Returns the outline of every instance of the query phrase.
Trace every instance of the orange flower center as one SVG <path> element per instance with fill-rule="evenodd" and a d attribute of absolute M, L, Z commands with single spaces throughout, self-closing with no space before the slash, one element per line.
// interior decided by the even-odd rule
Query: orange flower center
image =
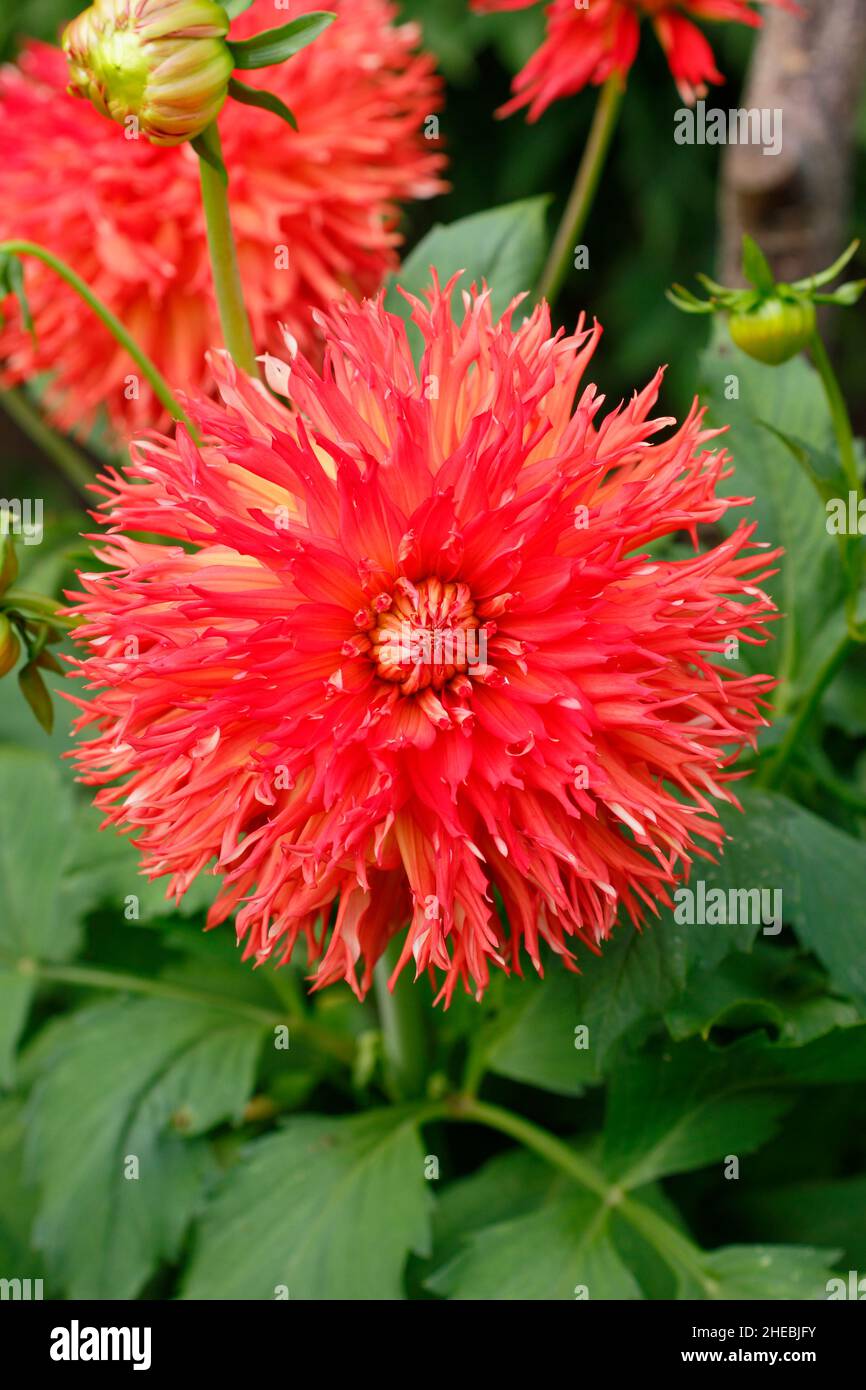
<path fill-rule="evenodd" d="M 479 626 L 468 585 L 461 582 L 446 582 L 432 577 L 414 584 L 404 578 L 397 579 L 393 591 L 380 593 L 372 602 L 375 625 L 370 632 L 371 656 L 382 679 L 399 685 L 403 694 L 412 694 L 430 687 L 439 691 L 457 674 L 467 672 L 475 665 L 486 663 L 486 631 Z"/>

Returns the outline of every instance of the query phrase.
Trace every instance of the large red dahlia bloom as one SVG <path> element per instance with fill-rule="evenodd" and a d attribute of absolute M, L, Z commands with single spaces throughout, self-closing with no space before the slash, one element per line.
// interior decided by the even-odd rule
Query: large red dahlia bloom
<path fill-rule="evenodd" d="M 399 967 L 442 973 L 446 998 L 459 980 L 481 992 L 491 964 L 519 969 L 523 949 L 538 970 L 544 943 L 570 964 L 577 939 L 596 949 L 621 911 L 636 923 L 668 897 L 677 872 L 724 840 L 711 798 L 733 799 L 727 785 L 738 750 L 755 736 L 770 678 L 738 674 L 722 656 L 730 640 L 761 641 L 774 606 L 759 587 L 769 559 L 746 522 L 708 551 L 683 559 L 649 558 L 650 543 L 718 521 L 736 501 L 715 495 L 729 469 L 695 407 L 683 424 L 652 416 L 662 376 L 607 416 L 595 386 L 581 382 L 601 330 L 552 335 L 546 304 L 518 327 L 492 318 L 487 294 L 465 295 L 462 324 L 451 321 L 452 286 L 412 303 L 425 351 L 416 371 L 403 322 L 377 302 L 349 303 L 328 318 L 322 375 L 300 354 L 288 369 L 288 411 L 222 357 L 214 361 L 223 401 L 188 404 L 206 442 L 156 437 L 134 446 L 130 468 L 104 479 L 105 573 L 81 575 L 78 672 L 93 695 L 80 702 L 78 764 L 109 821 L 135 834 L 149 876 L 168 875 L 178 895 L 209 865 L 223 878 L 211 926 L 235 911 L 247 958 L 285 960 L 303 935 L 320 986 L 344 978 L 362 995 L 391 936 L 403 941 Z M 131 533 L 156 533 L 172 545 L 133 539 Z"/>
<path fill-rule="evenodd" d="M 425 122 L 441 103 L 441 87 L 429 56 L 417 54 L 418 26 L 396 24 L 392 0 L 333 0 L 337 19 L 318 40 L 284 65 L 242 75 L 282 97 L 298 117 L 298 133 L 271 113 L 228 101 L 220 119 L 242 275 L 257 344 L 263 349 L 280 347 L 280 322 L 306 346 L 311 344 L 311 307 L 326 305 L 346 287 L 359 295 L 373 293 L 397 262 L 399 202 L 440 192 L 443 157 L 425 136 Z M 49 247 L 74 267 L 122 320 L 170 381 L 203 388 L 208 379 L 204 353 L 221 335 L 211 282 L 196 156 L 188 145 L 166 148 L 132 139 L 88 103 L 67 94 L 68 68 L 61 51 L 33 43 L 16 66 L 0 72 L 0 238 L 28 238 Z M 40 263 L 26 262 L 26 284 L 39 340 L 35 348 L 10 300 L 10 324 L 0 336 L 0 355 L 18 381 L 46 371 L 54 378 L 49 404 L 62 428 L 88 426 L 102 403 L 120 432 L 166 421 L 146 382 L 135 382 L 133 364 L 80 300 Z M 231 27 L 234 38 L 274 26 L 275 10 L 268 0 L 260 0 Z M 292 15 L 321 7 L 317 0 L 293 0 Z"/>
<path fill-rule="evenodd" d="M 692 19 L 733 21 L 757 27 L 762 20 L 753 7 L 760 2 L 795 9 L 792 0 L 584 0 L 552 0 L 547 9 L 547 31 L 545 41 L 514 80 L 514 98 L 500 110 L 503 116 L 528 105 L 528 120 L 535 121 L 555 100 L 572 95 L 589 84 L 600 85 L 617 72 L 624 79 L 638 53 L 641 20 L 648 17 L 662 46 L 682 99 L 690 102 L 707 93 L 707 84 L 722 82 L 711 47 Z M 474 8 L 484 12 L 524 9 L 538 0 L 473 0 Z"/>

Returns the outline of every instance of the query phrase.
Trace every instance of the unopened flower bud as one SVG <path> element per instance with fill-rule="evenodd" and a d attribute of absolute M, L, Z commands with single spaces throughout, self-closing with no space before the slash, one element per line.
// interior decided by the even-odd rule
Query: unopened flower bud
<path fill-rule="evenodd" d="M 16 665 L 20 652 L 20 643 L 11 622 L 6 615 L 0 613 L 0 678 L 6 675 Z"/>
<path fill-rule="evenodd" d="M 732 340 L 747 355 L 768 365 L 779 365 L 789 360 L 809 345 L 816 327 L 816 312 L 812 302 L 792 295 L 784 296 L 780 293 L 761 301 L 749 308 L 739 312 L 732 312 L 729 319 L 729 329 Z"/>
<path fill-rule="evenodd" d="M 123 125 L 134 118 L 138 132 L 157 145 L 173 145 L 197 138 L 217 117 L 226 99 L 235 62 L 226 40 L 230 21 L 223 7 L 212 0 L 98 0 L 68 25 L 62 38 L 70 69 L 70 93 L 90 99 L 99 111 Z"/>

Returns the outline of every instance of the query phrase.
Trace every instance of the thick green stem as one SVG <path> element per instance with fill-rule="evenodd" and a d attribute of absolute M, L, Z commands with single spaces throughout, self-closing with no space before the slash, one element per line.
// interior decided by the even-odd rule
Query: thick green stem
<path fill-rule="evenodd" d="M 28 960 L 17 963 L 18 970 L 41 981 L 61 983 L 76 987 L 102 989 L 177 1001 L 222 1010 L 266 1028 L 286 1026 L 315 1047 L 347 1065 L 351 1065 L 355 1050 L 353 1042 L 318 1026 L 313 1020 L 298 1016 L 289 1017 L 251 1003 L 199 990 L 170 980 L 143 977 L 94 967 L 75 965 L 55 965 Z"/>
<path fill-rule="evenodd" d="M 391 991 L 388 982 L 400 953 L 399 943 L 394 940 L 377 966 L 374 975 L 375 988 L 384 1047 L 387 1079 L 395 1099 L 405 1100 L 423 1096 L 426 1085 L 429 1057 L 429 1039 L 425 1009 L 430 1006 L 422 989 L 414 984 L 408 971 L 403 971 Z"/>
<path fill-rule="evenodd" d="M 551 305 L 555 302 L 573 262 L 575 248 L 589 215 L 616 125 L 625 89 L 620 77 L 614 74 L 601 89 L 590 132 L 573 187 L 538 286 L 538 297 L 546 299 Z"/>
<path fill-rule="evenodd" d="M 158 369 L 143 352 L 119 319 L 94 293 L 82 278 L 64 262 L 44 247 L 32 242 L 12 240 L 0 243 L 0 255 L 32 256 L 47 265 L 75 290 L 129 355 L 151 387 L 159 400 L 172 417 L 184 424 L 195 439 L 196 433 L 193 423 L 185 413 Z"/>
<path fill-rule="evenodd" d="M 220 170 L 222 166 L 222 152 L 218 127 L 215 123 L 199 138 L 212 157 L 213 162 L 199 156 L 203 207 L 205 214 L 213 278 L 225 345 L 232 358 L 241 369 L 252 376 L 258 375 L 255 350 L 249 319 L 244 302 L 228 199 L 226 176 Z"/>
<path fill-rule="evenodd" d="M 81 452 L 63 436 L 56 433 L 48 424 L 24 392 L 20 390 L 7 389 L 0 391 L 0 403 L 5 411 L 20 429 L 54 464 L 58 470 L 83 498 L 88 499 L 87 488 L 94 480 L 95 471 Z"/>

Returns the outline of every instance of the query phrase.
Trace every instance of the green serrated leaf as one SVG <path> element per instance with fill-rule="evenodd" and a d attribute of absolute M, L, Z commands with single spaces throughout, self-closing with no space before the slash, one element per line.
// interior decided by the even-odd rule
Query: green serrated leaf
<path fill-rule="evenodd" d="M 839 1251 L 815 1249 L 805 1246 L 742 1245 L 724 1247 L 702 1256 L 700 1264 L 705 1278 L 711 1281 L 713 1299 L 722 1300 L 823 1300 L 828 1297 L 827 1288 Z M 680 1298 L 694 1296 L 694 1291 L 686 1287 L 681 1291 Z"/>
<path fill-rule="evenodd" d="M 28 1114 L 27 1152 L 29 1169 L 41 1193 L 34 1239 L 68 1298 L 133 1298 L 161 1261 L 176 1258 L 189 1221 L 200 1206 L 204 1181 L 214 1166 L 208 1145 L 196 1138 L 221 1121 L 238 1119 L 252 1088 L 261 1027 L 215 1009 L 165 1001 L 120 999 L 69 1016 L 56 1026 L 40 1056 L 39 1073 Z"/>
<path fill-rule="evenodd" d="M 229 95 L 234 99 L 245 105 L 267 110 L 286 121 L 294 130 L 298 129 L 296 118 L 291 110 L 280 98 L 273 94 L 244 84 L 233 78 L 229 81 Z"/>
<path fill-rule="evenodd" d="M 332 12 L 310 12 L 276 29 L 266 31 L 246 40 L 228 43 L 237 68 L 241 70 L 252 70 L 279 64 L 295 54 L 319 37 L 330 24 L 338 17 Z"/>
<path fill-rule="evenodd" d="M 604 1167 L 611 1178 L 628 1190 L 667 1176 L 700 1168 L 730 1153 L 741 1155 L 755 1151 L 775 1133 L 777 1122 L 790 1103 L 790 1099 L 753 1086 L 749 1076 L 732 1073 L 727 1059 L 698 1043 L 619 1065 L 610 1088 L 604 1142 Z"/>
<path fill-rule="evenodd" d="M 291 1120 L 282 1131 L 249 1145 L 242 1162 L 227 1175 L 203 1220 L 181 1295 L 189 1299 L 271 1299 L 287 1295 L 292 1300 L 392 1300 L 404 1298 L 403 1271 L 409 1252 L 428 1252 L 431 1202 L 414 1112 L 396 1108 L 346 1118 L 305 1116 Z"/>
<path fill-rule="evenodd" d="M 697 973 L 666 1014 L 666 1022 L 673 1039 L 680 1040 L 699 1034 L 706 1039 L 714 1029 L 737 1033 L 763 1027 L 781 1044 L 798 1047 L 837 1028 L 853 1027 L 859 1020 L 857 1007 L 826 993 L 826 981 L 793 957 L 796 953 L 767 947 L 749 956 L 736 953 L 713 969 Z"/>
<path fill-rule="evenodd" d="M 427 1281 L 433 1291 L 454 1300 L 635 1300 L 643 1297 L 639 1286 L 619 1256 L 610 1236 L 609 1209 L 595 1197 L 573 1192 L 534 1212 L 472 1233 L 463 1249 Z"/>

